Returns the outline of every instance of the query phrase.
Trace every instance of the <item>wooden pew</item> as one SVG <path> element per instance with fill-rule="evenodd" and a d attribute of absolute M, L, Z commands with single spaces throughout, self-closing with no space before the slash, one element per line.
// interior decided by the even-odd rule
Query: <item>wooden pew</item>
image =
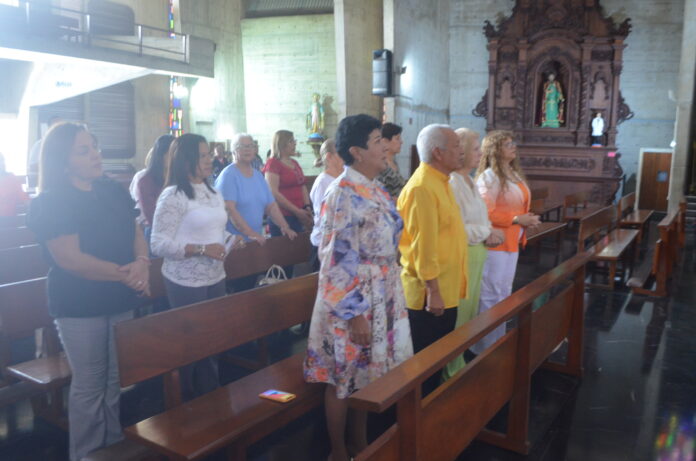
<path fill-rule="evenodd" d="M 44 277 L 47 275 L 49 267 L 44 258 L 42 249 L 40 245 L 29 245 L 31 246 L 18 247 L 0 250 L 0 285 Z"/>
<path fill-rule="evenodd" d="M 397 422 L 356 457 L 356 461 L 447 461 L 456 459 L 474 438 L 525 454 L 530 450 L 528 439 L 530 384 L 532 372 L 542 367 L 576 376 L 582 376 L 582 357 L 585 265 L 592 256 L 590 251 L 575 256 L 423 350 L 382 377 L 349 397 L 349 405 L 354 408 L 380 413 L 396 405 Z M 517 326 L 423 400 L 420 384 L 495 328 L 513 318 L 517 319 Z M 485 426 L 509 401 L 509 408 L 506 434 L 485 430 Z M 565 337 L 569 340 L 567 358 L 564 364 L 546 361 L 553 350 Z M 556 294 L 534 312 L 531 305 L 537 298 L 551 290 Z"/>
<path fill-rule="evenodd" d="M 36 239 L 32 231 L 26 227 L 19 227 L 17 228 L 10 228 L 0 229 L 0 250 L 4 249 L 37 244 Z"/>
<path fill-rule="evenodd" d="M 593 214 L 583 217 L 580 221 L 578 235 L 578 252 L 584 252 L 588 241 L 594 253 L 591 261 L 607 263 L 609 267 L 609 280 L 608 287 L 613 291 L 618 262 L 624 260 L 629 247 L 634 246 L 634 251 L 631 257 L 631 265 L 633 264 L 637 247 L 635 244 L 637 239 L 638 231 L 633 229 L 626 229 L 616 228 L 617 210 L 616 206 L 608 206 L 597 211 Z M 626 272 L 624 263 L 624 274 Z"/>
<path fill-rule="evenodd" d="M 64 356 L 57 353 L 59 345 L 56 340 L 54 350 L 49 351 L 49 357 L 32 360 L 8 367 L 12 362 L 9 352 L 11 341 L 29 336 L 37 329 L 47 327 L 47 334 L 54 335 L 55 331 L 46 303 L 46 278 L 0 285 L 0 345 L 6 353 L 0 353 L 0 374 L 7 372 L 13 382 L 20 380 L 30 383 L 33 387 L 47 391 L 61 387 L 69 382 L 70 371 Z M 227 278 L 232 279 L 265 271 L 272 265 L 296 264 L 308 261 L 311 253 L 311 244 L 309 240 L 309 233 L 302 233 L 292 242 L 286 237 L 269 238 L 263 246 L 253 243 L 231 252 L 226 261 Z M 153 299 L 166 295 L 161 270 L 162 259 L 155 259 L 151 265 L 150 274 Z M 229 360 L 239 365 L 253 369 L 257 369 L 268 363 L 267 345 L 262 340 L 259 346 L 259 362 L 254 362 L 236 358 Z M 40 251 L 36 245 L 3 251 L 15 252 L 20 255 L 24 252 Z M 23 394 L 17 394 L 17 399 L 22 398 Z M 51 412 L 57 412 L 56 408 L 52 408 Z M 49 338 L 52 342 L 54 337 Z"/>
<path fill-rule="evenodd" d="M 619 227 L 624 228 L 636 229 L 639 231 L 637 239 L 637 243 L 640 244 L 643 238 L 643 233 L 647 230 L 649 233 L 649 229 L 647 226 L 655 210 L 641 210 L 635 208 L 636 198 L 636 193 L 632 192 L 621 198 L 617 204 L 617 210 L 619 218 Z"/>
<path fill-rule="evenodd" d="M 684 246 L 683 228 L 682 224 L 685 220 L 685 207 L 680 206 L 679 210 L 668 214 L 658 225 L 660 237 L 655 244 L 652 255 L 652 262 L 650 266 L 645 266 L 626 283 L 635 294 L 645 295 L 657 297 L 663 297 L 668 295 L 668 282 L 679 257 L 679 250 Z"/>
<path fill-rule="evenodd" d="M 25 393 L 17 393 L 16 399 L 33 396 L 38 394 L 50 397 L 50 404 L 45 401 L 33 406 L 36 414 L 62 427 L 67 427 L 63 416 L 62 387 L 69 382 L 71 374 L 67 360 L 60 350 L 59 343 L 53 320 L 48 313 L 46 302 L 46 278 L 37 279 L 0 286 L 0 355 L 1 373 L 5 384 L 12 387 L 26 386 L 32 391 Z M 17 340 L 35 336 L 35 331 L 43 329 L 43 346 L 47 355 L 41 358 L 21 363 L 14 363 L 11 353 L 11 343 Z"/>
<path fill-rule="evenodd" d="M 531 208 L 533 212 L 541 217 L 543 221 L 551 221 L 550 217 L 552 213 L 556 213 L 555 221 L 558 222 L 562 221 L 563 216 L 562 215 L 564 204 L 552 201 L 547 203 L 549 192 L 548 187 L 531 189 L 531 201 L 532 205 Z"/>
<path fill-rule="evenodd" d="M 590 215 L 602 208 L 601 206 L 589 203 L 589 199 L 590 191 L 583 191 L 565 196 L 564 201 L 563 219 L 568 222 L 576 223 L 581 220 L 581 219 Z"/>
<path fill-rule="evenodd" d="M 9 229 L 21 227 L 26 227 L 26 214 L 18 214 L 13 216 L 0 217 L 0 229 Z"/>
<path fill-rule="evenodd" d="M 304 383 L 302 368 L 304 352 L 299 353 L 200 397 L 182 404 L 178 368 L 290 327 L 310 319 L 317 290 L 317 273 L 283 282 L 117 324 L 115 329 L 121 384 L 125 387 L 156 376 L 163 376 L 166 411 L 125 429 L 125 436 L 145 445 L 172 459 L 187 460 L 199 459 L 226 447 L 229 459 L 245 460 L 246 447 L 322 403 L 324 386 Z M 283 404 L 260 399 L 257 394 L 274 388 L 297 394 L 296 400 Z"/>

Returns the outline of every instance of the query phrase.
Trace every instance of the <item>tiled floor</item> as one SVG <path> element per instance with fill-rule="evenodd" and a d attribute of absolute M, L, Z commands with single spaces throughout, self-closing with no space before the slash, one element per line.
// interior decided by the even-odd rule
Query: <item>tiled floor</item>
<path fill-rule="evenodd" d="M 630 295 L 626 289 L 620 288 L 613 292 L 590 290 L 587 295 L 585 354 L 585 376 L 579 380 L 546 371 L 538 371 L 533 380 L 531 419 L 532 452 L 525 457 L 477 442 L 472 443 L 458 460 L 497 461 L 519 460 L 548 461 L 685 461 L 694 459 L 696 430 L 696 263 L 693 243 L 683 253 L 683 262 L 675 281 L 671 299 L 661 302 Z M 66 461 L 67 439 L 64 433 L 33 417 L 29 405 L 24 402 L 0 410 L 0 460 L 31 460 Z M 254 461 L 281 460 L 325 460 L 328 449 L 323 417 L 320 411 L 315 411 L 252 448 L 250 456 Z M 124 394 L 123 400 L 123 420 L 127 424 L 161 409 L 157 381 Z M 278 357 L 303 347 L 303 339 L 288 333 L 274 337 L 272 348 Z M 548 269 L 523 260 L 518 283 L 525 283 L 525 278 Z M 370 422 L 373 437 L 389 422 L 388 415 Z M 239 370 L 222 365 L 224 381 L 239 376 Z M 210 459 L 225 459 L 221 454 Z"/>

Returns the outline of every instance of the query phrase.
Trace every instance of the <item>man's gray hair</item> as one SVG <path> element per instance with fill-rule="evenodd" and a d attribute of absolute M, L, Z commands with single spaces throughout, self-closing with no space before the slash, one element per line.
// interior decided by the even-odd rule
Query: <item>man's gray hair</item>
<path fill-rule="evenodd" d="M 253 142 L 253 138 L 250 134 L 246 133 L 237 133 L 232 140 L 231 145 L 231 149 L 233 152 L 236 151 L 241 143 L 242 138 L 248 138 L 252 140 Z"/>
<path fill-rule="evenodd" d="M 447 148 L 447 143 L 448 139 L 445 129 L 451 129 L 450 125 L 442 124 L 430 124 L 422 129 L 419 133 L 416 141 L 418 153 L 421 162 L 428 163 L 432 163 L 432 154 L 435 148 L 443 150 Z"/>

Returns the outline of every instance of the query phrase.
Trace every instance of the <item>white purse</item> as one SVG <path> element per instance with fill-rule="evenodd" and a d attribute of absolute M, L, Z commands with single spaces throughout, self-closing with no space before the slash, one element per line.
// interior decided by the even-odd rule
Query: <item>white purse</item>
<path fill-rule="evenodd" d="M 274 284 L 279 282 L 288 280 L 287 276 L 284 270 L 281 266 L 273 264 L 267 271 L 264 277 L 259 280 L 258 286 L 264 286 Z"/>

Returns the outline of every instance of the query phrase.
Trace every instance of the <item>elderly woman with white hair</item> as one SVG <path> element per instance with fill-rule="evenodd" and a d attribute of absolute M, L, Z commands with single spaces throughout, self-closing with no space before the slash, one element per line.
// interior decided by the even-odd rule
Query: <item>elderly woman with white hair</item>
<path fill-rule="evenodd" d="M 316 249 L 319 245 L 322 237 L 319 223 L 321 212 L 321 208 L 324 201 L 324 196 L 326 191 L 335 178 L 339 176 L 343 170 L 344 162 L 337 152 L 334 139 L 328 138 L 322 145 L 320 151 L 322 163 L 325 169 L 318 175 L 313 184 L 309 195 L 312 203 L 314 214 L 314 226 L 310 236 L 310 240 L 315 249 L 313 259 L 314 270 L 318 270 L 318 259 L 316 256 Z"/>
<path fill-rule="evenodd" d="M 234 162 L 226 167 L 220 174 L 215 183 L 215 188 L 222 194 L 229 219 L 227 226 L 227 230 L 234 235 L 239 235 L 247 242 L 256 241 L 260 246 L 265 243 L 266 238 L 263 234 L 263 216 L 269 216 L 281 230 L 282 234 L 294 239 L 297 233 L 291 229 L 280 210 L 263 175 L 251 165 L 256 158 L 256 146 L 252 137 L 245 133 L 240 133 L 233 140 L 232 147 L 234 154 Z M 256 279 L 255 275 L 231 282 L 235 292 L 253 288 Z"/>
<path fill-rule="evenodd" d="M 464 164 L 462 168 L 451 173 L 449 181 L 455 200 L 459 206 L 468 241 L 467 264 L 468 297 L 460 299 L 455 327 L 459 327 L 477 315 L 478 309 L 483 269 L 488 253 L 487 247 L 494 247 L 502 243 L 504 239 L 502 231 L 493 228 L 488 216 L 488 210 L 485 202 L 480 195 L 471 175 L 479 165 L 482 155 L 478 132 L 466 128 L 460 128 L 455 131 L 460 141 L 460 145 L 464 155 Z M 443 371 L 443 378 L 448 379 L 456 374 L 465 364 L 464 358 L 460 356 L 447 365 Z"/>

